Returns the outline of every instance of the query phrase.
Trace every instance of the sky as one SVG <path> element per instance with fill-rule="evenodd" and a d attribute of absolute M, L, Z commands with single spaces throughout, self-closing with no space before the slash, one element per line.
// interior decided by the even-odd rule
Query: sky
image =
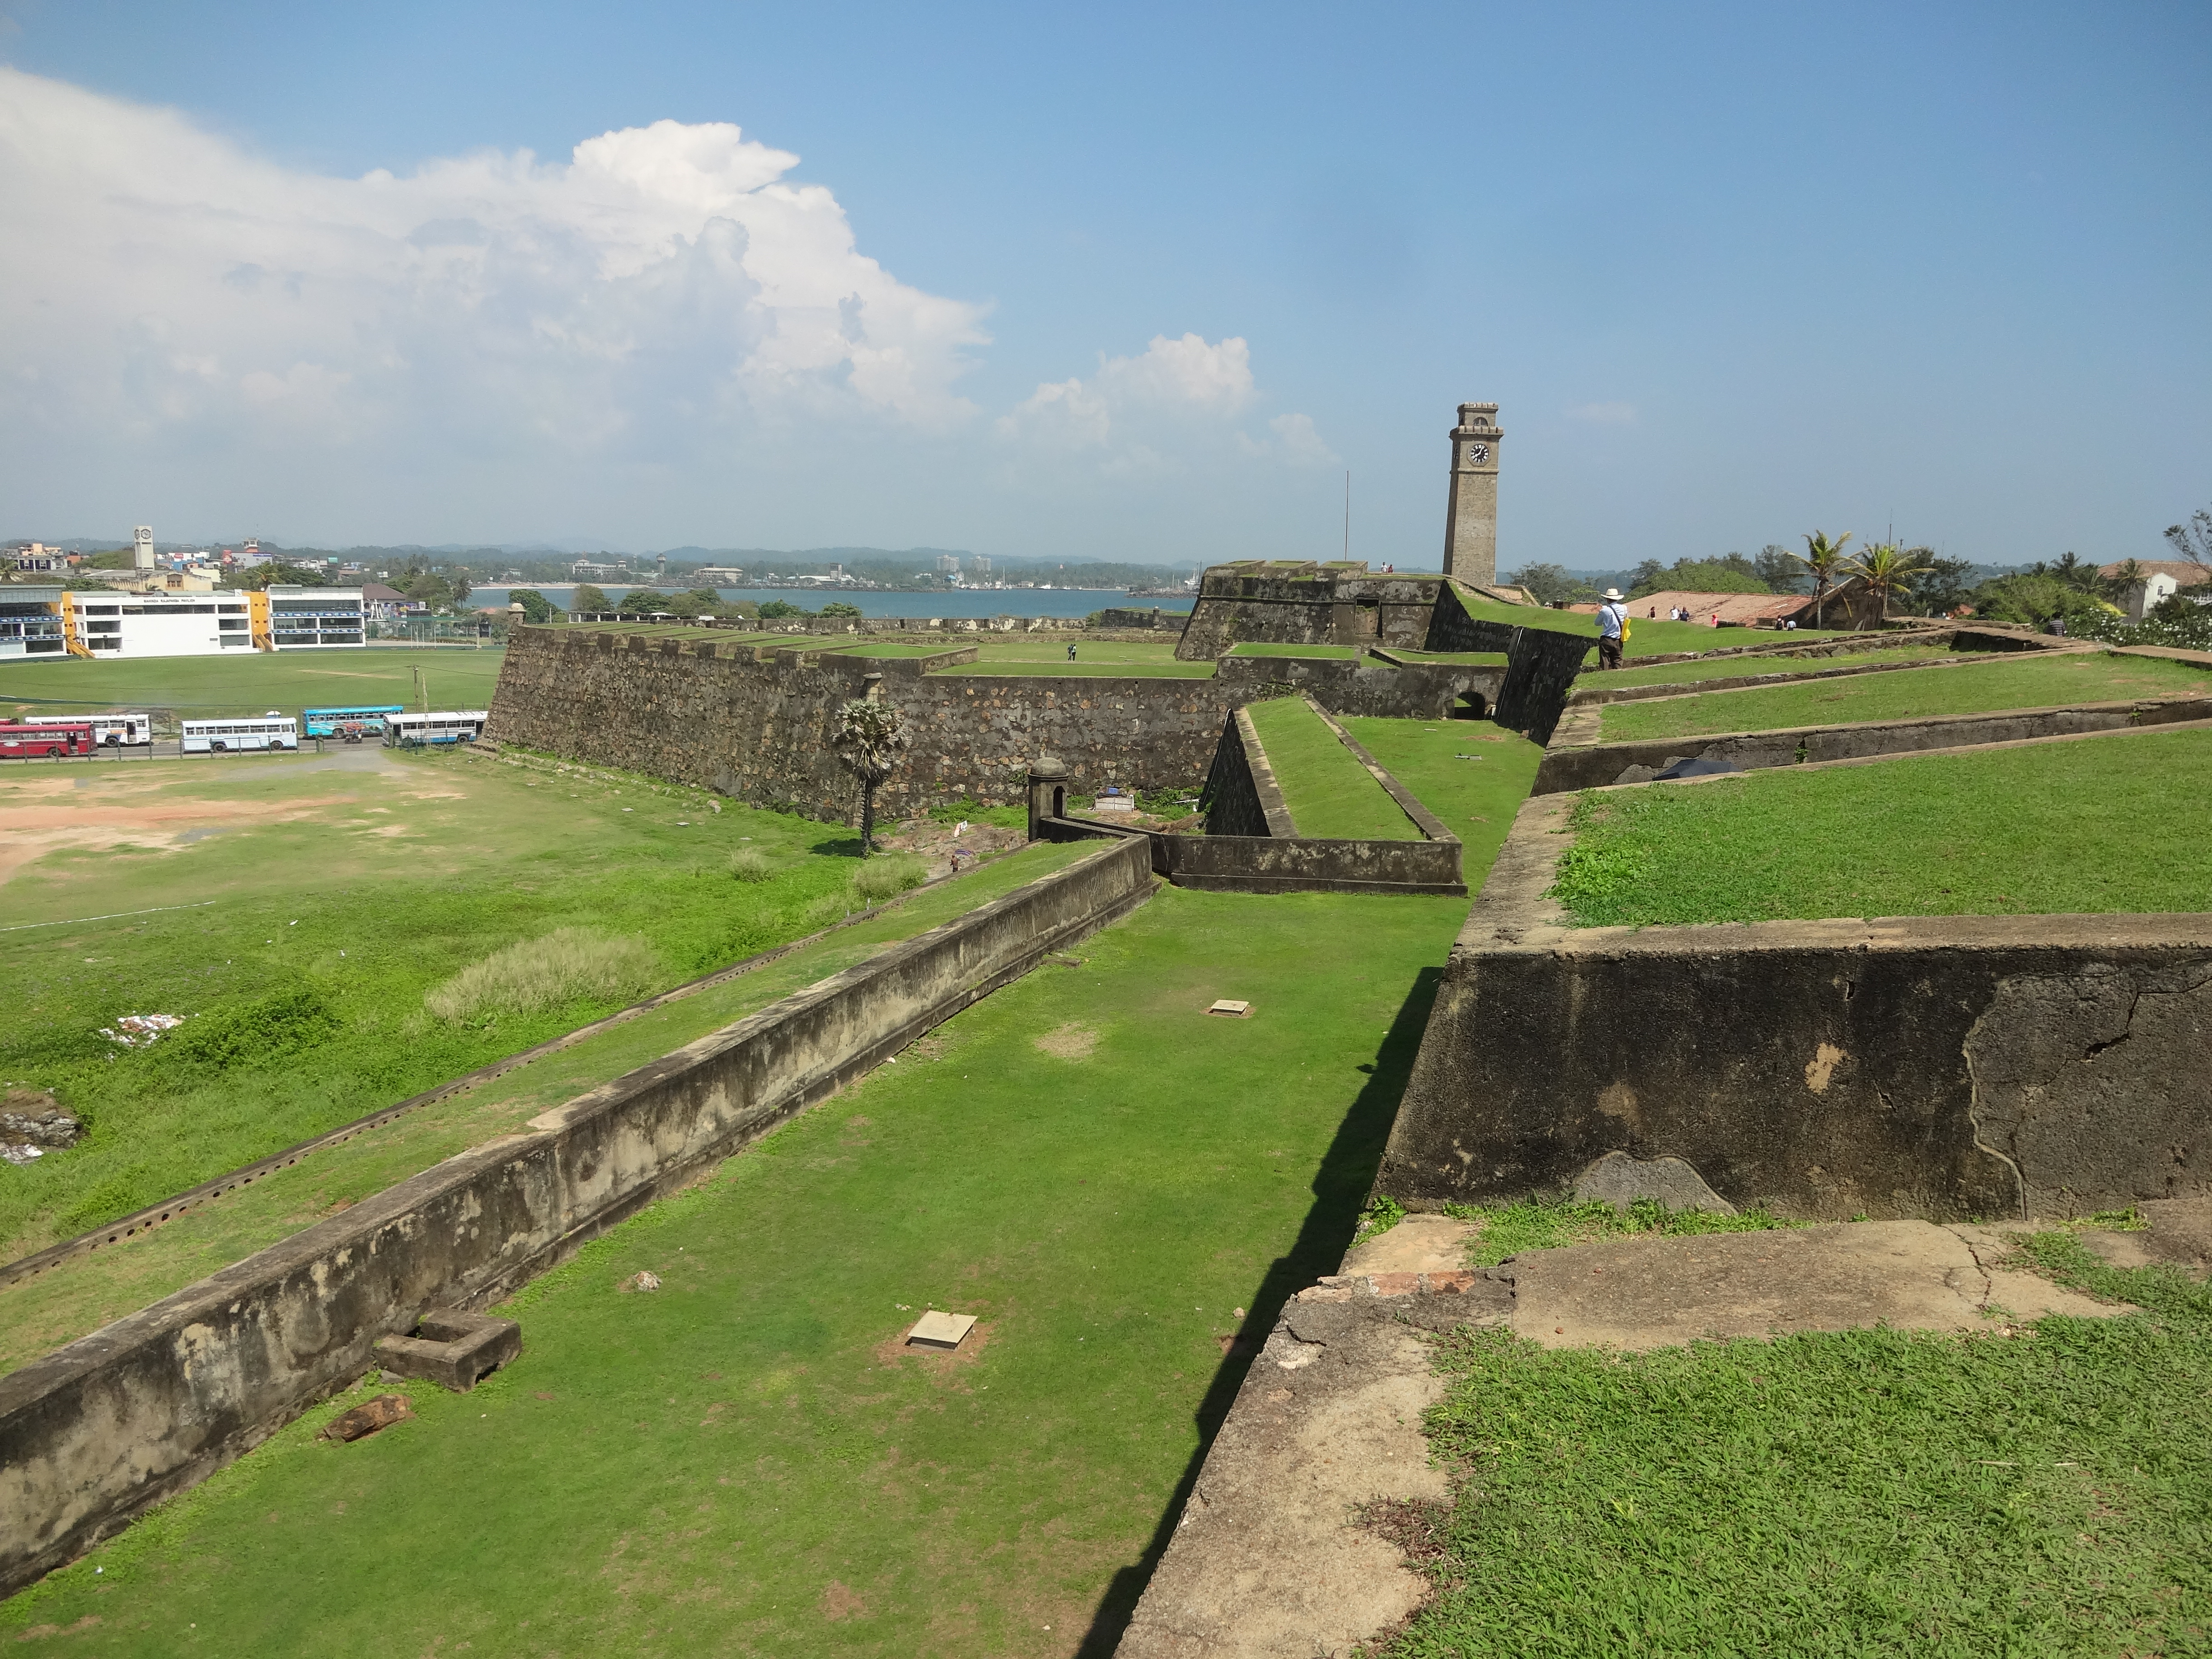
<path fill-rule="evenodd" d="M 2212 6 L 2188 3 L 1317 7 L 385 3 L 374 7 L 0 0 L 0 533 L 288 544 L 546 543 L 619 549 L 933 545 L 1010 557 L 1193 561 L 1342 556 L 1360 559 L 1437 568 L 1456 404 L 1501 404 L 1499 562 L 1609 569 L 1852 532 L 1985 562 L 2160 556 L 2160 529 L 2212 503 Z"/>

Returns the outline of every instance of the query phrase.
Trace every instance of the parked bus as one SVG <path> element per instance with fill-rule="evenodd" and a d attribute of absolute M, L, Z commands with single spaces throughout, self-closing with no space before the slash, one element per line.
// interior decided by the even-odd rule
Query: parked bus
<path fill-rule="evenodd" d="M 27 722 L 0 722 L 0 757 L 18 758 L 90 755 L 97 746 L 92 725 L 83 719 L 64 721 L 50 720 L 36 724 Z"/>
<path fill-rule="evenodd" d="M 262 717 L 229 717 L 205 720 L 187 720 L 181 721 L 181 750 L 184 754 L 297 750 L 300 742 L 296 720 L 272 711 Z"/>
<path fill-rule="evenodd" d="M 419 746 L 457 744 L 471 741 L 481 734 L 489 711 L 448 711 L 418 714 L 401 713 L 389 717 L 386 722 L 384 741 L 386 747 L 401 748 Z"/>
<path fill-rule="evenodd" d="M 152 741 L 152 720 L 150 714 L 133 712 L 116 712 L 86 715 L 36 715 L 27 717 L 22 723 L 33 726 L 59 726 L 90 723 L 97 743 L 103 746 L 149 746 Z"/>
<path fill-rule="evenodd" d="M 303 732 L 307 738 L 338 738 L 348 744 L 359 743 L 364 736 L 381 736 L 387 717 L 404 712 L 402 705 L 354 706 L 305 708 L 302 713 Z"/>

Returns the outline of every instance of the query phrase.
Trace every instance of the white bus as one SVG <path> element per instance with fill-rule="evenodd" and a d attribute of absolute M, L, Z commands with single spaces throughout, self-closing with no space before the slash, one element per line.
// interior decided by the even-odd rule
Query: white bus
<path fill-rule="evenodd" d="M 392 748 L 457 744 L 471 741 L 482 733 L 489 711 L 445 711 L 414 714 L 405 713 L 386 717 L 383 744 Z"/>
<path fill-rule="evenodd" d="M 271 711 L 263 717 L 230 717 L 205 720 L 185 720 L 181 722 L 181 750 L 184 754 L 234 752 L 250 750 L 297 750 L 300 742 L 296 720 Z"/>
<path fill-rule="evenodd" d="M 95 741 L 104 746 L 147 746 L 152 743 L 152 720 L 149 714 L 132 712 L 117 712 L 106 714 L 29 716 L 21 723 L 34 726 L 89 723 L 94 728 Z"/>

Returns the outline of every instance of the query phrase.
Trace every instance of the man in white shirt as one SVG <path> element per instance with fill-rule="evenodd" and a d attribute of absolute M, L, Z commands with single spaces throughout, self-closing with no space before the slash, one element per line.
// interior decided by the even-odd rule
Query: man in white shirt
<path fill-rule="evenodd" d="M 1603 602 L 1597 615 L 1599 626 L 1599 670 L 1603 671 L 1618 669 L 1621 666 L 1626 616 L 1623 595 L 1617 588 L 1608 587 L 1602 595 Z"/>

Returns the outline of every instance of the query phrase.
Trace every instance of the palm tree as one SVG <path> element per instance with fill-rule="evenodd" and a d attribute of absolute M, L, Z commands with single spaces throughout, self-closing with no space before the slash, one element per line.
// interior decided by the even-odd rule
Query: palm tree
<path fill-rule="evenodd" d="M 860 781 L 862 788 L 861 849 L 863 859 L 876 850 L 872 841 L 874 792 L 894 769 L 898 753 L 908 745 L 902 716 L 896 706 L 866 697 L 846 701 L 838 708 L 834 749 L 840 763 Z"/>
<path fill-rule="evenodd" d="M 2100 596 L 2115 604 L 2124 604 L 2134 589 L 2147 583 L 2148 574 L 2138 560 L 2130 557 L 2117 564 L 2110 576 L 2100 581 Z"/>
<path fill-rule="evenodd" d="M 1815 581 L 1816 628 L 1824 624 L 1825 595 L 1833 585 L 1834 574 L 1844 562 L 1844 547 L 1853 538 L 1851 532 L 1832 542 L 1824 532 L 1817 531 L 1805 537 L 1808 550 L 1805 556 L 1791 555 L 1812 574 Z"/>
<path fill-rule="evenodd" d="M 1858 557 L 1846 562 L 1840 567 L 1846 575 L 1861 580 L 1868 592 L 1875 597 L 1877 619 L 1886 615 L 1889 596 L 1908 586 L 1912 578 L 1930 569 L 1929 563 L 1915 562 L 1932 557 L 1932 550 L 1925 548 L 1904 549 L 1893 544 L 1869 544 Z"/>

